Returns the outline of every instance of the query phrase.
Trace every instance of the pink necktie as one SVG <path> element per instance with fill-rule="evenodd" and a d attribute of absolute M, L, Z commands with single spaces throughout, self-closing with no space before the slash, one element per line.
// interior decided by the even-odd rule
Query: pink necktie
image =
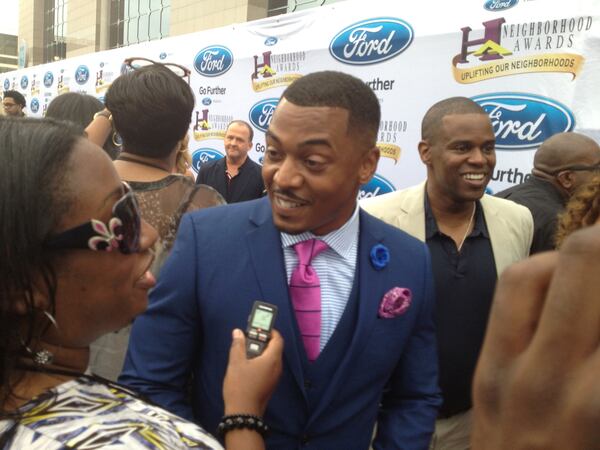
<path fill-rule="evenodd" d="M 321 297 L 320 280 L 314 268 L 310 265 L 313 258 L 328 247 L 327 243 L 317 239 L 311 239 L 293 245 L 298 257 L 298 265 L 291 275 L 289 290 L 297 321 L 309 362 L 315 361 L 320 353 L 321 307 Z"/>

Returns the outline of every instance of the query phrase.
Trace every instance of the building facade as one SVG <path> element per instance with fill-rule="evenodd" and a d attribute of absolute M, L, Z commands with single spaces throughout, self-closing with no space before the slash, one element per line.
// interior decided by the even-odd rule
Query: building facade
<path fill-rule="evenodd" d="M 0 73 L 16 70 L 18 67 L 18 40 L 17 36 L 13 35 L 3 34 L 0 33 Z"/>
<path fill-rule="evenodd" d="M 20 0 L 19 25 L 19 42 L 27 47 L 25 66 L 41 64 L 75 56 L 188 33 L 254 20 L 332 3 L 342 0 L 133 0 Z"/>

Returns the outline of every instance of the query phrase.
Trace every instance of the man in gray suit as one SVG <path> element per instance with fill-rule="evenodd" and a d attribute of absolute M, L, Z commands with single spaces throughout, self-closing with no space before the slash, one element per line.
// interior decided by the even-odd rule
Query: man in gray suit
<path fill-rule="evenodd" d="M 410 188 L 363 201 L 361 205 L 366 211 L 426 242 L 431 253 L 434 279 L 436 287 L 436 312 L 440 381 L 444 402 L 436 423 L 436 429 L 431 445 L 432 449 L 462 450 L 468 448 L 471 425 L 471 382 L 483 340 L 497 276 L 508 265 L 527 256 L 533 234 L 533 224 L 530 212 L 526 208 L 509 201 L 483 194 L 495 167 L 495 136 L 488 116 L 480 106 L 468 98 L 455 97 L 438 102 L 428 110 L 422 122 L 422 138 L 418 146 L 420 156 L 427 169 L 427 182 Z"/>

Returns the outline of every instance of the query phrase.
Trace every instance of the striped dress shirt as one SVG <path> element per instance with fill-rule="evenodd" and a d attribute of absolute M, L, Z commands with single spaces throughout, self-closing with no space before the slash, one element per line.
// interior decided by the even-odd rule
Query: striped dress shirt
<path fill-rule="evenodd" d="M 284 256 L 288 285 L 293 271 L 298 266 L 298 258 L 292 245 L 313 238 L 322 239 L 329 247 L 314 258 L 311 264 L 319 277 L 321 288 L 321 327 L 320 350 L 322 351 L 335 330 L 344 311 L 352 289 L 356 266 L 358 245 L 359 227 L 359 209 L 357 205 L 351 218 L 341 227 L 323 236 L 315 236 L 311 231 L 294 235 L 280 232 Z"/>

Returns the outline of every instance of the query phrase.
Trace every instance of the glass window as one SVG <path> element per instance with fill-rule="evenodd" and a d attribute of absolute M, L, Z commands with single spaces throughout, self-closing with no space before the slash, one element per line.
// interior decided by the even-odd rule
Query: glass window
<path fill-rule="evenodd" d="M 111 0 L 111 7 L 110 44 L 112 48 L 124 46 L 141 42 L 168 37 L 169 33 L 170 7 L 171 0 Z"/>

